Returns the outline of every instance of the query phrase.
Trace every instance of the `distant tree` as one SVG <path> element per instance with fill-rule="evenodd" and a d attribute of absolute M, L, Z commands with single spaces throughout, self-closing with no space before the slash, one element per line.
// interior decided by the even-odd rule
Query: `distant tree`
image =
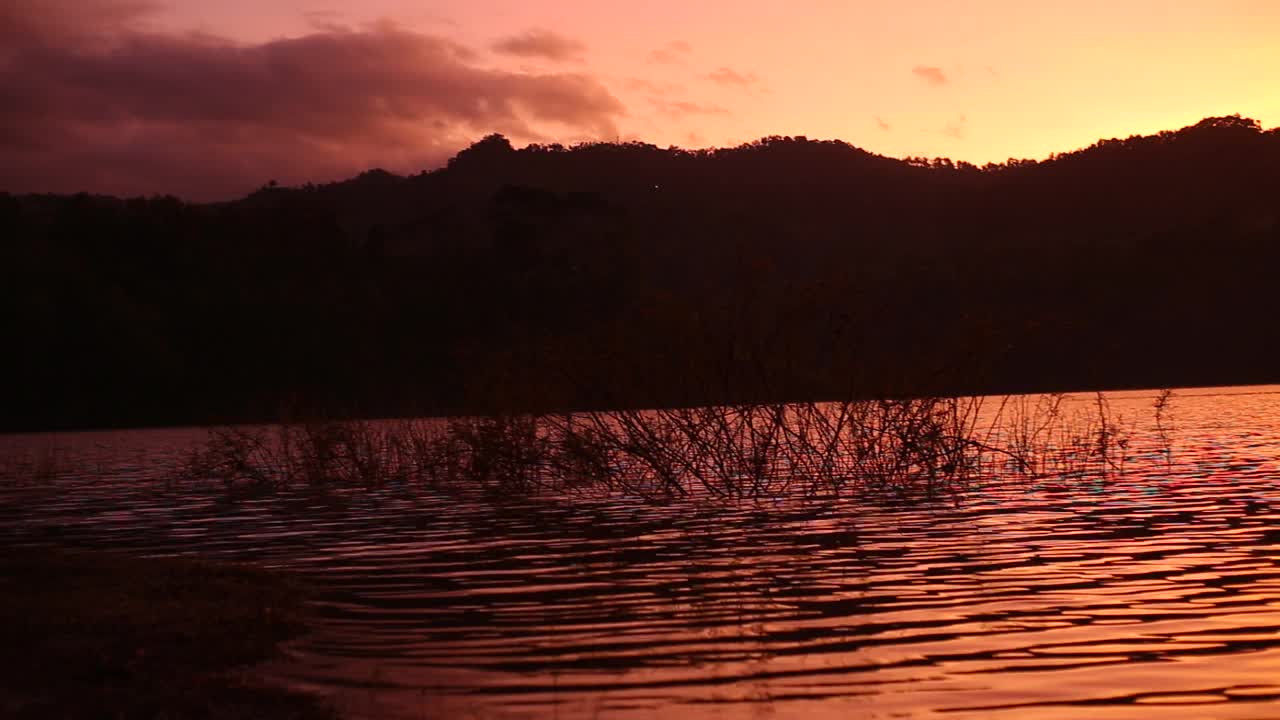
<path fill-rule="evenodd" d="M 485 169 L 497 166 L 515 154 L 515 150 L 508 139 L 502 134 L 494 133 L 486 136 L 467 148 L 462 150 L 449 161 L 447 165 L 451 168 L 463 167 L 479 169 Z"/>
<path fill-rule="evenodd" d="M 1207 129 L 1222 129 L 1245 130 L 1256 133 L 1262 131 L 1261 124 L 1257 120 L 1249 118 L 1243 118 L 1238 114 L 1227 116 L 1206 118 L 1192 126 L 1188 130 Z"/>

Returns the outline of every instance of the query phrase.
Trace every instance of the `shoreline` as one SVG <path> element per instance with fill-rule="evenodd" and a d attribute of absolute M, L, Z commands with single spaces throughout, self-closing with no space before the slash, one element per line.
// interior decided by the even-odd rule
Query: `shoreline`
<path fill-rule="evenodd" d="M 620 412 L 642 410 L 657 410 L 738 404 L 744 401 L 707 403 L 655 403 L 643 405 L 625 404 L 612 407 L 577 406 L 573 407 L 495 408 L 474 407 L 429 409 L 417 412 L 361 413 L 316 413 L 287 419 L 277 416 L 210 417 L 201 419 L 188 418 L 142 424 L 100 425 L 33 426 L 19 429 L 0 427 L 0 437 L 69 433 L 164 431 L 190 429 L 199 430 L 213 427 L 264 426 L 303 421 L 363 421 L 370 422 L 415 419 L 446 419 L 450 418 Z M 1209 382 L 1162 385 L 1135 383 L 1122 383 L 1100 386 L 1061 387 L 1045 389 L 1029 389 L 1017 387 L 955 388 L 948 392 L 930 393 L 894 393 L 889 396 L 898 399 L 921 397 L 993 397 L 1059 394 L 1071 395 L 1096 393 L 1149 392 L 1156 394 L 1167 389 L 1179 393 L 1189 390 L 1213 390 L 1254 387 L 1280 387 L 1280 379 L 1261 380 L 1246 379 L 1238 383 Z M 748 399 L 746 404 L 789 404 L 838 402 L 847 399 L 833 395 L 828 397 L 777 399 Z M 878 399 L 869 396 L 861 399 Z"/>

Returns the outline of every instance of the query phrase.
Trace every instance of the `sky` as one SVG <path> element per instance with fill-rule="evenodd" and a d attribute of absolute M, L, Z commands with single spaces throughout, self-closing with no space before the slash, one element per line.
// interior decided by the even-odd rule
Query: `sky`
<path fill-rule="evenodd" d="M 888 156 L 947 157 L 981 164 L 1074 150 L 1097 140 L 1185 127 L 1205 117 L 1238 113 L 1272 127 L 1280 123 L 1280 3 L 1273 0 L 1080 0 L 1076 2 L 885 0 L 649 0 L 633 3 L 561 0 L 0 0 L 0 190 L 141 194 L 170 193 L 200 201 L 236 197 L 273 180 L 287 184 L 338 180 L 376 166 L 404 174 L 437 167 L 460 148 L 492 132 L 502 132 L 516 144 L 626 139 L 692 148 L 735 145 L 770 134 L 839 139 Z"/>

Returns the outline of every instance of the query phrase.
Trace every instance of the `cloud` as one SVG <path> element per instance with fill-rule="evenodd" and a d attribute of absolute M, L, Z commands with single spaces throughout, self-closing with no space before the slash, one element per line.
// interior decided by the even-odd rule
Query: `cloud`
<path fill-rule="evenodd" d="M 887 132 L 891 131 L 892 129 L 891 125 L 881 118 L 879 115 L 873 116 L 874 120 L 880 130 Z"/>
<path fill-rule="evenodd" d="M 735 87 L 743 89 L 748 89 L 754 86 L 759 82 L 759 78 L 753 73 L 740 73 L 727 67 L 721 67 L 706 76 L 708 79 L 717 84 L 728 87 Z"/>
<path fill-rule="evenodd" d="M 945 73 L 941 68 L 933 66 L 925 66 L 921 65 L 913 68 L 912 73 L 925 82 L 933 86 L 941 86 L 946 85 L 949 81 Z"/>
<path fill-rule="evenodd" d="M 539 58 L 556 62 L 581 62 L 586 51 L 586 46 L 578 40 L 543 29 L 532 29 L 521 34 L 501 39 L 492 46 L 495 51 L 504 54 L 526 58 Z"/>
<path fill-rule="evenodd" d="M 967 136 L 968 126 L 968 121 L 966 115 L 962 113 L 958 115 L 956 119 L 949 121 L 941 131 L 942 135 L 958 140 L 963 140 Z"/>
<path fill-rule="evenodd" d="M 331 27 L 305 36 L 247 45 L 207 35 L 153 31 L 145 25 L 147 5 L 118 0 L 3 0 L 0 4 L 0 157 L 0 190 L 128 194 L 173 193 L 199 200 L 238 196 L 272 178 L 288 183 L 338 179 L 375 165 L 402 172 L 434 166 L 474 139 L 494 130 L 525 142 L 553 136 L 575 138 L 614 138 L 625 108 L 596 77 L 578 73 L 526 73 L 480 66 L 473 51 L 444 37 L 407 31 L 387 22 L 356 30 Z"/>
<path fill-rule="evenodd" d="M 53 40 L 85 40 L 89 35 L 97 33 L 108 35 L 126 28 L 135 28 L 141 26 L 146 16 L 158 9 L 157 4 L 146 0 L 1 0 L 0 5 L 0 37 L 6 38 L 26 36 L 32 42 L 47 42 Z"/>
<path fill-rule="evenodd" d="M 644 93 L 650 96 L 661 97 L 679 96 L 685 93 L 686 89 L 681 83 L 657 82 L 645 78 L 629 77 L 622 80 L 622 87 L 631 92 Z"/>
<path fill-rule="evenodd" d="M 651 51 L 647 58 L 649 62 L 659 64 L 684 64 L 692 52 L 692 48 L 686 41 L 675 40 Z"/>
<path fill-rule="evenodd" d="M 303 16 L 311 28 L 324 31 L 333 31 L 345 29 L 343 22 L 345 17 L 340 13 L 330 10 L 311 10 L 303 13 Z"/>
<path fill-rule="evenodd" d="M 659 98 L 649 98 L 649 102 L 657 112 L 672 118 L 678 118 L 693 115 L 730 115 L 729 109 L 716 105 L 705 105 L 687 101 L 672 101 Z"/>

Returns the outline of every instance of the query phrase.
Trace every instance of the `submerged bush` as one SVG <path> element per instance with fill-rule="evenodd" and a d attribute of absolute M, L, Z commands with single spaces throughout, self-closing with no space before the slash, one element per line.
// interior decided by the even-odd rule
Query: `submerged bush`
<path fill-rule="evenodd" d="M 1067 412 L 1063 395 L 1005 397 L 995 405 L 987 398 L 921 398 L 819 403 L 750 404 L 666 409 L 433 419 L 332 421 L 211 429 L 206 443 L 191 455 L 185 479 L 220 482 L 229 488 L 247 485 L 273 490 L 295 486 L 472 488 L 495 493 L 558 492 L 595 489 L 652 499 L 699 495 L 725 499 L 757 499 L 788 494 L 829 495 L 860 491 L 933 493 L 961 488 L 972 481 L 996 478 L 1102 477 L 1123 474 L 1132 432 L 1098 393 L 1091 407 Z M 1167 413 L 1168 394 L 1157 400 L 1157 419 Z"/>

